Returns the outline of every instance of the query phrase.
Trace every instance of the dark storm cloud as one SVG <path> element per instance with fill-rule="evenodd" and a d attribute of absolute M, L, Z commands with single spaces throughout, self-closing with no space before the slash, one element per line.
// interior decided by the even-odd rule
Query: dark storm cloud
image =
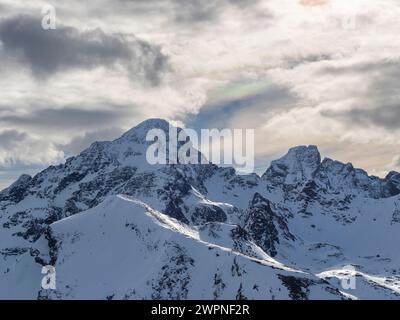
<path fill-rule="evenodd" d="M 15 146 L 16 141 L 22 141 L 26 140 L 28 137 L 27 133 L 20 132 L 16 130 L 6 130 L 1 132 L 0 133 L 0 150 L 8 150 L 14 148 Z"/>
<path fill-rule="evenodd" d="M 80 31 L 76 28 L 58 25 L 56 30 L 43 30 L 41 26 L 41 20 L 33 16 L 23 15 L 5 19 L 0 24 L 0 39 L 6 53 L 16 56 L 19 61 L 29 66 L 35 76 L 41 78 L 49 76 L 55 73 L 75 68 L 84 69 L 89 69 L 100 66 L 112 67 L 117 65 L 121 65 L 126 68 L 132 78 L 142 80 L 156 86 L 160 81 L 161 76 L 168 68 L 168 58 L 163 54 L 158 46 L 149 43 L 138 39 L 129 39 L 123 35 L 108 34 L 99 29 L 87 31 Z"/>
<path fill-rule="evenodd" d="M 67 107 L 60 109 L 42 108 L 38 109 L 34 108 L 28 113 L 24 114 L 10 114 L 2 115 L 0 119 L 0 123 L 10 124 L 16 126 L 40 128 L 41 127 L 52 129 L 79 129 L 96 128 L 100 125 L 104 125 L 111 126 L 118 123 L 123 119 L 133 114 L 129 107 L 123 106 L 113 106 L 115 107 L 104 110 L 87 110 L 77 107 Z"/>
<path fill-rule="evenodd" d="M 367 88 L 358 96 L 354 96 L 360 100 L 348 110 L 342 111 L 326 110 L 320 113 L 324 116 L 343 120 L 353 125 L 361 125 L 376 126 L 392 130 L 400 129 L 400 87 L 398 84 L 400 77 L 400 60 L 392 60 L 370 63 L 361 63 L 353 66 L 345 67 L 334 67 L 326 68 L 323 72 L 334 74 L 349 74 L 353 75 L 362 74 L 365 80 L 359 85 Z"/>

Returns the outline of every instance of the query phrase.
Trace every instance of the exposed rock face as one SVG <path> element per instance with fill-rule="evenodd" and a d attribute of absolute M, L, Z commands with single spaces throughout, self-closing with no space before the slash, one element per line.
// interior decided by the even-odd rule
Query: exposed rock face
<path fill-rule="evenodd" d="M 250 203 L 246 216 L 244 228 L 249 234 L 251 239 L 268 254 L 273 257 L 277 255 L 277 244 L 279 244 L 280 239 L 285 238 L 289 240 L 295 240 L 294 236 L 290 234 L 285 219 L 272 211 L 270 202 L 258 193 L 256 193 L 253 199 Z"/>
<path fill-rule="evenodd" d="M 302 146 L 290 149 L 286 155 L 274 161 L 262 177 L 255 175 L 238 175 L 233 168 L 220 168 L 213 164 L 189 165 L 150 165 L 146 160 L 146 151 L 150 143 L 145 138 L 149 129 L 171 130 L 167 121 L 152 119 L 142 123 L 112 142 L 96 142 L 80 154 L 67 160 L 64 164 L 50 167 L 33 177 L 23 175 L 11 186 L 0 193 L 0 297 L 31 298 L 62 298 L 89 297 L 123 299 L 250 298 L 343 298 L 337 285 L 332 287 L 321 279 L 327 270 L 350 264 L 357 265 L 363 272 L 366 287 L 365 292 L 356 293 L 362 298 L 380 297 L 383 278 L 393 277 L 393 281 L 385 284 L 384 297 L 397 297 L 400 256 L 394 244 L 399 243 L 400 174 L 392 171 L 383 179 L 369 176 L 365 171 L 330 159 L 322 159 L 316 146 Z M 90 262 L 78 254 L 83 250 L 91 250 L 100 264 L 107 262 L 110 257 L 102 253 L 100 246 L 118 236 L 113 227 L 127 236 L 115 244 L 114 250 L 118 257 L 112 260 L 113 266 L 124 259 L 130 250 L 139 250 L 132 263 L 140 265 L 149 274 L 130 274 L 127 268 L 124 275 L 134 283 L 119 291 L 119 277 L 101 274 L 111 286 L 98 288 L 102 295 L 96 296 L 92 285 L 98 280 L 72 267 L 77 261 Z M 56 265 L 65 287 L 51 294 L 40 289 L 40 267 L 45 264 Z M 127 213 L 152 212 L 152 219 L 141 226 Z M 203 281 L 204 287 L 191 288 L 202 283 L 196 275 L 209 266 L 212 277 Z M 160 222 L 169 232 L 155 232 L 158 238 L 153 239 L 148 230 L 157 229 Z M 156 252 L 160 262 L 153 267 L 153 260 L 144 258 Z M 273 284 L 269 287 L 262 281 L 265 271 Z M 326 277 L 340 279 L 341 272 L 332 272 Z M 26 273 L 19 286 L 15 285 L 21 271 Z M 72 284 L 79 280 L 87 284 L 85 288 Z M 123 227 L 114 225 L 112 213 Z M 68 221 L 88 226 L 81 229 Z M 307 272 L 307 276 L 299 276 L 298 269 Z M 15 290 L 8 292 L 1 289 L 14 286 Z M 120 222 L 118 216 L 120 211 L 124 213 Z M 191 238 L 190 244 L 185 240 L 174 240 Z M 144 283 L 136 283 L 142 276 Z M 196 254 L 192 253 L 193 246 L 197 248 Z M 258 264 L 270 266 L 257 268 Z M 110 201 L 112 207 L 104 207 Z M 368 279 L 369 274 L 377 276 Z"/>

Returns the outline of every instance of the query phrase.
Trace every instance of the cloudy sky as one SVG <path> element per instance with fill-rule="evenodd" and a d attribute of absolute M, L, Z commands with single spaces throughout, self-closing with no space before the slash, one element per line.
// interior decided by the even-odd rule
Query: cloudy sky
<path fill-rule="evenodd" d="M 152 117 L 162 117 L 187 127 L 204 128 L 254 128 L 256 132 L 257 172 L 265 170 L 271 160 L 285 153 L 289 147 L 307 144 L 317 144 L 323 155 L 364 168 L 371 174 L 384 176 L 389 170 L 400 170 L 400 0 L 140 0 L 52 1 L 0 0 L 0 188 L 5 187 L 22 173 L 34 173 L 50 164 L 58 163 L 82 150 L 95 140 L 111 140 L 142 120 Z M 56 30 L 41 29 L 42 8 L 50 4 L 56 8 Z"/>

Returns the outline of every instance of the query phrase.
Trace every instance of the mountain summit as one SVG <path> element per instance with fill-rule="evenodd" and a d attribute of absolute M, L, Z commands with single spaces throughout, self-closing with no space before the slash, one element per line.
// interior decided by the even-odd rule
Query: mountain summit
<path fill-rule="evenodd" d="M 278 160 L 272 161 L 271 165 L 267 170 L 263 177 L 268 180 L 278 183 L 299 183 L 311 179 L 321 163 L 321 157 L 318 148 L 315 146 L 298 146 L 290 149 L 287 154 Z"/>
<path fill-rule="evenodd" d="M 400 299 L 400 257 L 396 245 L 400 240 L 400 173 L 392 172 L 383 179 L 371 176 L 364 171 L 331 159 L 322 159 L 316 146 L 302 146 L 290 149 L 285 156 L 272 162 L 264 175 L 238 175 L 233 168 L 221 168 L 213 164 L 189 165 L 150 165 L 146 160 L 146 133 L 152 128 L 169 130 L 169 123 L 160 119 L 151 119 L 140 124 L 114 141 L 94 143 L 80 154 L 57 166 L 52 166 L 32 177 L 24 175 L 0 194 L 0 298 L 13 299 L 329 299 L 361 298 Z M 41 289 L 41 267 L 52 265 L 57 273 L 56 290 Z M 355 267 L 356 289 L 341 287 L 341 281 L 351 275 L 342 268 L 350 265 Z"/>

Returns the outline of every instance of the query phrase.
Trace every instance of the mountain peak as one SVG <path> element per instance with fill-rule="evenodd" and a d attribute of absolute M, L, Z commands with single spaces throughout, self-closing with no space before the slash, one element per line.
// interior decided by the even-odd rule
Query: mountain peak
<path fill-rule="evenodd" d="M 115 141 L 122 142 L 135 142 L 139 144 L 143 144 L 146 143 L 146 138 L 149 131 L 153 129 L 159 129 L 163 131 L 166 135 L 167 141 L 168 139 L 170 127 L 175 127 L 166 120 L 157 118 L 153 118 L 144 121 L 140 123 L 126 132 L 118 139 Z M 178 130 L 179 132 L 179 127 Z"/>
<path fill-rule="evenodd" d="M 279 159 L 271 162 L 271 166 L 263 176 L 278 183 L 295 183 L 306 180 L 309 180 L 318 168 L 321 162 L 321 156 L 317 146 L 313 145 L 308 146 L 299 146 L 289 149 L 288 153 Z"/>
<path fill-rule="evenodd" d="M 153 119 L 148 119 L 140 123 L 136 126 L 127 131 L 123 136 L 129 136 L 133 134 L 142 133 L 147 133 L 149 130 L 154 129 L 161 129 L 165 131 L 166 132 L 168 132 L 169 128 L 171 125 L 169 122 L 164 119 L 156 118 L 151 118 Z"/>
<path fill-rule="evenodd" d="M 321 159 L 320 153 L 317 146 L 315 145 L 308 145 L 310 146 L 300 145 L 302 146 L 298 146 L 290 148 L 287 154 L 287 156 L 295 156 L 301 159 L 302 156 L 305 156 L 317 159 L 320 163 Z"/>
<path fill-rule="evenodd" d="M 389 288 L 398 268 L 399 254 L 394 244 L 400 243 L 400 197 L 400 174 L 392 172 L 384 179 L 368 176 L 366 172 L 351 165 L 328 159 L 322 161 L 317 146 L 301 146 L 290 149 L 285 156 L 273 162 L 262 179 L 238 175 L 230 168 L 219 169 L 217 165 L 150 164 L 147 158 L 148 147 L 155 142 L 146 140 L 147 132 L 154 128 L 163 129 L 170 139 L 175 139 L 169 123 L 160 119 L 150 119 L 133 128 L 120 138 L 113 141 L 97 142 L 80 154 L 57 166 L 52 166 L 33 177 L 24 175 L 9 189 L 0 193 L 0 298 L 77 299 L 81 298 L 144 299 L 201 298 L 217 299 L 238 298 L 237 293 L 248 298 L 324 298 L 326 294 L 339 293 L 335 278 L 328 288 L 321 276 L 331 281 L 333 271 L 343 276 L 337 268 L 351 260 L 361 271 L 356 281 L 369 277 L 358 292 L 365 297 L 398 297 L 398 287 Z M 40 290 L 40 265 L 52 265 L 64 284 L 60 291 Z M 108 265 L 122 260 L 124 268 L 116 274 L 109 272 Z M 93 260 L 106 267 L 93 271 Z M 200 271 L 214 265 L 207 278 Z M 263 288 L 267 271 L 273 273 Z M 320 291 L 309 296 L 317 285 Z"/>

